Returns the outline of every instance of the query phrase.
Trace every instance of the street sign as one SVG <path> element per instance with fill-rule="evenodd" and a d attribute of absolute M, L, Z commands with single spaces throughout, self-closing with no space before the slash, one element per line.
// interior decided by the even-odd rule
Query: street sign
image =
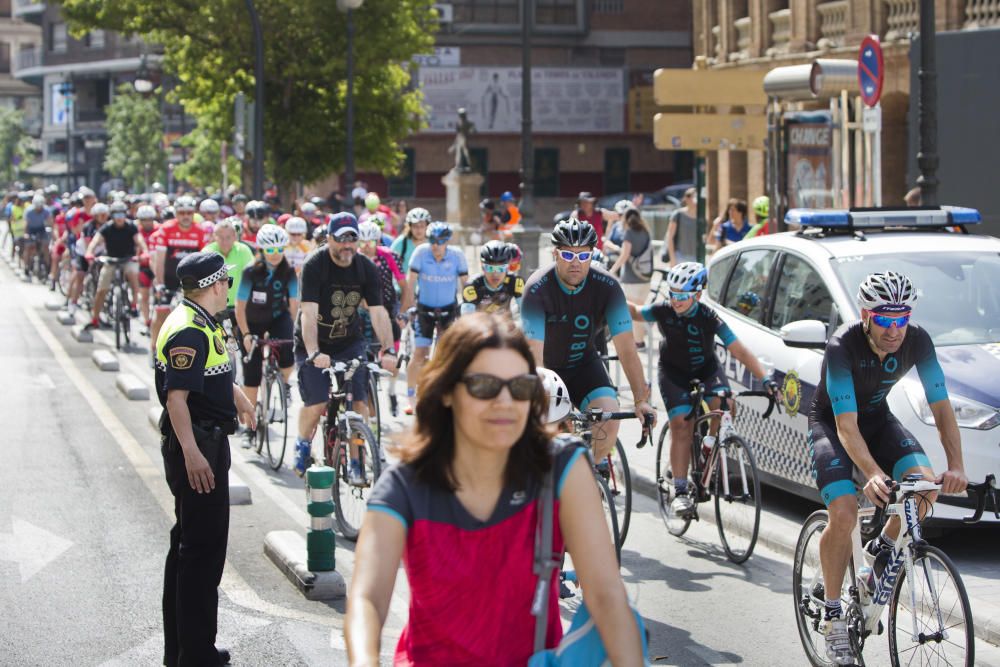
<path fill-rule="evenodd" d="M 763 150 L 767 133 L 766 117 L 762 114 L 745 115 L 729 114 L 691 114 L 657 113 L 654 119 L 654 145 L 661 150 Z"/>
<path fill-rule="evenodd" d="M 882 110 L 880 105 L 863 109 L 862 120 L 863 131 L 870 133 L 879 132 L 882 128 Z"/>
<path fill-rule="evenodd" d="M 878 36 L 874 35 L 869 35 L 862 40 L 859 51 L 858 62 L 858 79 L 861 97 L 864 103 L 870 107 L 874 107 L 879 101 L 882 91 L 885 73 L 883 55 Z"/>
<path fill-rule="evenodd" d="M 700 70 L 677 68 L 660 68 L 655 71 L 653 83 L 655 103 L 660 106 L 764 106 L 768 103 L 763 87 L 764 71 L 739 68 L 715 70 Z"/>

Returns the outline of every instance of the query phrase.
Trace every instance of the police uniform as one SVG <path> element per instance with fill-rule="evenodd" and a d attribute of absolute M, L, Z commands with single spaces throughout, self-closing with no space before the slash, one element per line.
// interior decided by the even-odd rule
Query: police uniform
<path fill-rule="evenodd" d="M 234 433 L 237 413 L 233 392 L 233 369 L 222 328 L 204 307 L 186 298 L 169 315 L 160 330 L 156 343 L 155 371 L 157 395 L 164 408 L 161 419 L 161 451 L 164 461 L 166 480 L 174 497 L 176 522 L 170 533 L 170 548 L 166 559 L 163 602 L 166 665 L 180 667 L 226 664 L 229 655 L 215 648 L 218 605 L 218 591 L 226 556 L 229 521 L 229 483 L 230 452 L 227 436 Z M 214 491 L 200 494 L 191 487 L 181 446 L 165 408 L 169 390 L 188 390 L 187 402 L 195 442 L 211 467 L 215 481 Z M 204 287 L 227 278 L 224 260 L 218 253 L 192 253 L 180 262 L 176 273 L 182 285 Z"/>

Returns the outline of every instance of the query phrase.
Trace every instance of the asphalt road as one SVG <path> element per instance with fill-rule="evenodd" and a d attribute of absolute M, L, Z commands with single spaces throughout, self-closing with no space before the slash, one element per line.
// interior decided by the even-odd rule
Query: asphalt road
<path fill-rule="evenodd" d="M 160 662 L 162 635 L 160 620 L 161 570 L 171 518 L 170 496 L 163 479 L 156 435 L 146 419 L 153 402 L 127 402 L 114 388 L 114 373 L 101 373 L 90 361 L 91 351 L 110 342 L 104 333 L 92 344 L 78 344 L 43 306 L 50 294 L 41 287 L 21 284 L 0 262 L 0 369 L 0 405 L 4 405 L 4 464 L 0 468 L 0 665 L 154 665 Z M 790 589 L 791 568 L 787 556 L 760 546 L 748 563 L 737 567 L 726 560 L 711 522 L 696 523 L 682 540 L 668 536 L 652 502 L 638 496 L 623 559 L 623 573 L 628 590 L 646 619 L 652 637 L 651 652 L 657 665 L 804 665 L 794 622 Z M 219 643 L 233 648 L 234 665 L 346 665 L 342 641 L 343 602 L 307 602 L 263 554 L 264 535 L 273 530 L 304 530 L 306 515 L 302 482 L 286 468 L 275 474 L 234 441 L 234 472 L 252 488 L 253 505 L 233 507 L 228 562 L 222 587 Z M 406 616 L 406 578 L 400 577 L 383 643 L 387 662 Z M 152 381 L 143 350 L 121 355 L 122 370 Z M 338 541 L 337 567 L 349 581 L 354 559 L 349 543 Z M 885 638 L 878 638 L 866 653 L 869 665 L 888 665 Z M 979 641 L 977 664 L 1000 666 L 1000 650 Z M 567 620 L 578 599 L 563 604 Z"/>

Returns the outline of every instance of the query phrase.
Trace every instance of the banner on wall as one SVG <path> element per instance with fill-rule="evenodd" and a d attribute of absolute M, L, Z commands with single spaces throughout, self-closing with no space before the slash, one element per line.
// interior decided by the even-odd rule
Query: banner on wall
<path fill-rule="evenodd" d="M 465 108 L 478 133 L 519 133 L 521 129 L 521 69 L 517 67 L 437 67 L 420 69 L 418 79 L 428 113 L 428 126 L 425 132 L 446 133 L 454 131 L 459 108 Z M 625 97 L 623 70 L 608 68 L 533 68 L 532 73 L 532 120 L 534 133 L 619 133 L 624 131 Z"/>
<path fill-rule="evenodd" d="M 789 208 L 833 208 L 832 171 L 832 120 L 829 112 L 786 113 L 787 179 L 787 191 Z"/>

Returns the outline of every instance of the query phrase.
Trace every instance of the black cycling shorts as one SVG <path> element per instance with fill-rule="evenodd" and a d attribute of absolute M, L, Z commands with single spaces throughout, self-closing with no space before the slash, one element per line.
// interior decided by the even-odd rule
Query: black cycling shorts
<path fill-rule="evenodd" d="M 455 320 L 459 313 L 458 303 L 440 308 L 429 308 L 421 305 L 417 305 L 417 314 L 413 323 L 414 341 L 415 347 L 422 348 L 431 347 L 436 327 L 439 334 L 443 333 Z"/>
<path fill-rule="evenodd" d="M 808 439 L 812 461 L 812 473 L 824 503 L 828 506 L 836 499 L 845 495 L 855 495 L 856 489 L 853 479 L 855 467 L 839 438 L 835 425 L 822 420 L 810 418 Z M 883 418 L 859 424 L 861 434 L 877 464 L 894 479 L 898 481 L 907 470 L 919 466 L 931 468 L 930 461 L 912 434 L 889 412 Z"/>
<path fill-rule="evenodd" d="M 696 374 L 683 383 L 676 382 L 676 378 L 672 378 L 661 369 L 658 378 L 661 395 L 668 413 L 668 419 L 680 416 L 686 416 L 692 409 L 690 393 L 692 389 L 690 385 L 691 381 L 697 379 L 703 382 L 708 392 L 720 389 L 729 390 L 728 380 L 717 365 L 714 369 L 707 369 L 703 372 Z"/>
<path fill-rule="evenodd" d="M 289 312 L 286 311 L 269 323 L 248 323 L 251 334 L 261 337 L 267 332 L 273 339 L 287 340 L 289 342 L 280 346 L 278 353 L 278 366 L 283 369 L 292 367 L 295 363 L 292 340 L 293 332 L 293 323 Z M 263 362 L 261 346 L 259 344 L 255 349 L 249 360 L 243 367 L 244 379 L 244 385 L 248 387 L 260 387 L 263 371 Z"/>
<path fill-rule="evenodd" d="M 590 403 L 596 398 L 603 397 L 617 398 L 617 389 L 609 377 L 606 367 L 599 357 L 595 356 L 592 360 L 571 368 L 557 368 L 551 369 L 559 375 L 566 385 L 572 402 L 579 410 L 585 411 Z"/>

